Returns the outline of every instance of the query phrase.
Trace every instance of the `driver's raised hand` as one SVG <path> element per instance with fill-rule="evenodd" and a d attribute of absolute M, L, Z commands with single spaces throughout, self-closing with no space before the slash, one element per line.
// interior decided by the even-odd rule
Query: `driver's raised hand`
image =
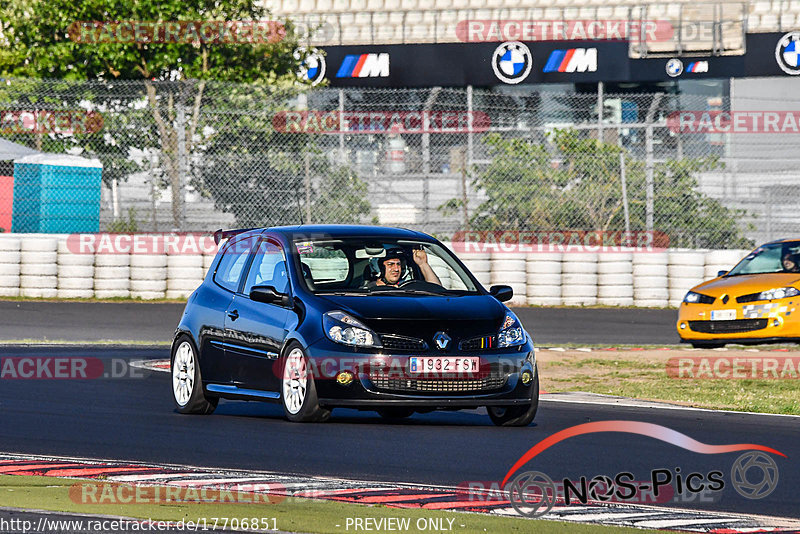
<path fill-rule="evenodd" d="M 413 252 L 413 260 L 418 266 L 422 266 L 427 264 L 428 262 L 427 258 L 427 254 L 424 249 L 414 249 Z"/>

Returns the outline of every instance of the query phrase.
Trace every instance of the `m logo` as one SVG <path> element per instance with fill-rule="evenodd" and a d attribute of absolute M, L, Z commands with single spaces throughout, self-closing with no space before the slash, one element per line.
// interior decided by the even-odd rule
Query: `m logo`
<path fill-rule="evenodd" d="M 382 53 L 378 54 L 372 53 L 371 54 L 351 55 L 346 55 L 336 75 L 337 78 L 354 78 L 377 77 L 389 77 L 390 58 L 388 53 Z"/>
<path fill-rule="evenodd" d="M 437 332 L 433 338 L 436 345 L 438 349 L 442 350 L 446 350 L 448 346 L 451 339 L 445 332 Z"/>
<path fill-rule="evenodd" d="M 574 48 L 572 49 L 563 49 L 555 50 L 551 53 L 543 70 L 544 73 L 553 72 L 597 72 L 597 48 Z"/>

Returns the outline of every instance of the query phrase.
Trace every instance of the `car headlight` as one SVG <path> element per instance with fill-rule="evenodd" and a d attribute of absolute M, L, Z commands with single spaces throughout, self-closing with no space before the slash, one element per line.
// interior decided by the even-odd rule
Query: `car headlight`
<path fill-rule="evenodd" d="M 797 296 L 800 295 L 800 291 L 793 287 L 783 287 L 781 288 L 775 288 L 759 293 L 758 300 L 771 300 Z"/>
<path fill-rule="evenodd" d="M 507 311 L 500 329 L 498 333 L 498 348 L 502 348 L 521 345 L 526 342 L 525 333 L 520 322 L 514 313 L 510 311 Z"/>
<path fill-rule="evenodd" d="M 355 346 L 372 347 L 379 347 L 380 343 L 377 335 L 362 323 L 347 313 L 340 311 L 332 311 L 323 314 L 323 328 L 326 336 L 331 340 L 338 343 Z"/>
<path fill-rule="evenodd" d="M 715 298 L 705 295 L 691 291 L 688 291 L 684 298 L 682 302 L 689 303 L 699 303 L 710 304 L 714 302 Z"/>

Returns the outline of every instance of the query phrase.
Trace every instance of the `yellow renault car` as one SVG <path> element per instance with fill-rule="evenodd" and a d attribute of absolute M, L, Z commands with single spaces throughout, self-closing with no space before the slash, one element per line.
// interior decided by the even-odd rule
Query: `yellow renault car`
<path fill-rule="evenodd" d="M 695 347 L 719 347 L 729 343 L 749 344 L 800 341 L 800 240 L 786 239 L 767 243 L 755 249 L 728 272 L 720 272 L 718 277 L 695 286 L 686 295 L 679 309 L 677 329 L 682 342 L 690 343 Z"/>

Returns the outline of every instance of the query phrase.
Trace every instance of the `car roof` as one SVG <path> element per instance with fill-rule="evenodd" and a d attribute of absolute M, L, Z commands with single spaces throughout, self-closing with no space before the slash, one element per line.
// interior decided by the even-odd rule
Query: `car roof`
<path fill-rule="evenodd" d="M 310 237 L 314 234 L 322 235 L 335 238 L 358 237 L 399 239 L 419 239 L 429 241 L 433 239 L 430 235 L 420 232 L 402 228 L 361 225 L 328 224 L 330 225 L 300 225 L 265 228 L 264 231 L 281 233 L 292 239 L 297 238 Z"/>
<path fill-rule="evenodd" d="M 791 242 L 800 241 L 800 238 L 781 238 L 764 243 L 764 245 L 774 244 L 778 243 Z"/>

